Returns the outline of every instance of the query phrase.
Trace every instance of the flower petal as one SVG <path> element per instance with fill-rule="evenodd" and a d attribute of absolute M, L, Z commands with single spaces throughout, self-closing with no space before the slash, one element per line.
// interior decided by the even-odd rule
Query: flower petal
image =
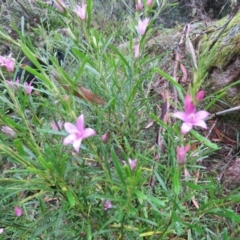
<path fill-rule="evenodd" d="M 201 120 L 198 121 L 193 124 L 196 126 L 203 127 L 201 128 L 207 129 L 207 125 L 206 125 L 205 121 Z"/>
<path fill-rule="evenodd" d="M 96 131 L 94 129 L 90 128 L 86 128 L 83 132 L 82 137 L 83 139 L 96 135 Z"/>
<path fill-rule="evenodd" d="M 84 130 L 84 116 L 82 113 L 78 118 L 76 124 L 76 126 L 79 132 L 82 133 Z"/>
<path fill-rule="evenodd" d="M 68 135 L 65 139 L 64 137 L 63 144 L 64 145 L 72 144 L 76 139 L 76 135 L 75 134 L 72 134 Z"/>
<path fill-rule="evenodd" d="M 186 114 L 188 115 L 195 112 L 195 107 L 192 101 L 192 99 L 190 95 L 186 95 L 185 99 L 184 100 L 184 109 Z"/>
<path fill-rule="evenodd" d="M 188 117 L 185 112 L 175 112 L 177 113 L 173 113 L 173 116 L 182 120 L 183 121 L 188 121 Z"/>
<path fill-rule="evenodd" d="M 72 134 L 73 133 L 77 133 L 78 131 L 78 130 L 75 125 L 71 124 L 73 123 L 66 122 L 64 125 L 65 130 L 69 133 Z"/>
<path fill-rule="evenodd" d="M 79 152 L 80 147 L 82 139 L 83 138 L 79 138 L 73 142 L 73 146 L 77 153 L 78 152 Z"/>
<path fill-rule="evenodd" d="M 181 127 L 181 133 L 184 135 L 192 129 L 193 125 L 190 123 L 183 123 Z"/>
<path fill-rule="evenodd" d="M 206 111 L 198 111 L 195 115 L 194 119 L 197 123 L 199 120 L 202 120 L 208 117 L 209 115 L 210 114 Z"/>

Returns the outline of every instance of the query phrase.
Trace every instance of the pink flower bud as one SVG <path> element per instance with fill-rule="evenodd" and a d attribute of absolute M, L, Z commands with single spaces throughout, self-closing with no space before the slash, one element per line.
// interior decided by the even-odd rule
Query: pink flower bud
<path fill-rule="evenodd" d="M 16 133 L 13 129 L 7 126 L 3 126 L 1 129 L 1 131 L 9 136 L 14 136 Z"/>
<path fill-rule="evenodd" d="M 143 5 L 141 1 L 142 0 L 138 0 L 138 1 L 136 5 L 136 11 L 142 11 L 143 9 Z"/>
<path fill-rule="evenodd" d="M 104 135 L 103 134 L 101 138 L 103 143 L 106 143 L 109 137 L 109 135 L 110 134 L 106 133 Z"/>
<path fill-rule="evenodd" d="M 203 100 L 204 96 L 204 91 L 203 90 L 199 91 L 196 95 L 196 100 L 197 102 L 201 102 Z"/>
<path fill-rule="evenodd" d="M 65 100 L 69 101 L 67 100 L 69 100 L 69 95 L 65 95 Z"/>
<path fill-rule="evenodd" d="M 138 58 L 140 55 L 140 45 L 138 44 L 134 46 L 134 58 Z"/>
<path fill-rule="evenodd" d="M 15 214 L 17 217 L 21 217 L 22 216 L 22 212 L 21 208 L 20 208 L 17 206 L 14 207 Z"/>
<path fill-rule="evenodd" d="M 147 6 L 150 7 L 151 6 L 153 1 L 152 0 L 148 0 L 147 2 Z"/>
<path fill-rule="evenodd" d="M 186 145 L 188 146 L 178 147 L 177 148 L 177 160 L 179 164 L 184 164 L 186 161 L 186 155 L 187 153 L 190 149 L 190 145 Z"/>

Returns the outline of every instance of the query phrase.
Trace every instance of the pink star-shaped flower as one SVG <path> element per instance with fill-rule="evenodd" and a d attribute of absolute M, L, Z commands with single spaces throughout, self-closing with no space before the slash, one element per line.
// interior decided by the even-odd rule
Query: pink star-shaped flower
<path fill-rule="evenodd" d="M 77 152 L 79 152 L 80 146 L 83 139 L 96 135 L 96 131 L 94 129 L 90 128 L 88 128 L 84 129 L 84 116 L 83 114 L 79 116 L 76 123 L 76 126 L 71 123 L 67 122 L 64 125 L 65 130 L 70 134 L 63 140 L 63 144 L 65 145 L 72 144 L 74 148 Z"/>
<path fill-rule="evenodd" d="M 7 57 L 0 56 L 0 66 L 4 66 L 8 72 L 12 72 L 14 71 L 15 63 L 15 59 L 10 57 L 12 56 L 10 54 L 10 56 L 6 58 Z"/>
<path fill-rule="evenodd" d="M 32 87 L 33 79 L 30 83 L 26 82 L 24 82 L 24 88 L 27 94 L 30 95 L 31 95 L 33 89 L 33 85 Z"/>
<path fill-rule="evenodd" d="M 200 111 L 196 112 L 196 109 L 192 101 L 191 96 L 187 95 L 185 98 L 184 103 L 184 112 L 179 111 L 179 112 L 174 113 L 173 116 L 178 118 L 182 120 L 183 122 L 182 126 L 181 127 L 181 133 L 184 135 L 188 132 L 194 127 L 192 126 L 197 126 L 207 129 L 207 126 L 204 120 L 205 119 L 209 116 L 209 113 L 206 111 Z"/>
<path fill-rule="evenodd" d="M 51 126 L 54 131 L 57 131 L 62 129 L 62 126 L 63 124 L 61 120 L 56 121 L 58 122 L 53 121 L 51 122 Z"/>
<path fill-rule="evenodd" d="M 113 208 L 112 207 L 112 205 L 110 200 L 107 200 L 104 205 L 103 209 L 105 210 Z"/>
<path fill-rule="evenodd" d="M 149 18 L 144 19 L 143 22 L 140 18 L 138 21 L 138 25 L 136 27 L 138 34 L 142 36 L 145 34 L 147 27 L 149 23 Z"/>
<path fill-rule="evenodd" d="M 79 4 L 78 3 L 77 8 L 74 12 L 78 15 L 80 19 L 84 21 L 85 20 L 87 19 L 87 15 L 86 12 L 87 14 L 86 8 L 87 10 L 87 4 L 84 3 L 84 1 L 82 1 L 82 5 Z"/>
<path fill-rule="evenodd" d="M 131 170 L 135 169 L 137 162 L 137 160 L 128 159 L 129 165 Z M 122 161 L 123 164 L 126 165 L 127 165 L 126 161 Z"/>
<path fill-rule="evenodd" d="M 6 83 L 13 89 L 19 89 L 20 87 L 20 81 L 17 77 L 17 80 L 15 81 L 6 80 Z"/>

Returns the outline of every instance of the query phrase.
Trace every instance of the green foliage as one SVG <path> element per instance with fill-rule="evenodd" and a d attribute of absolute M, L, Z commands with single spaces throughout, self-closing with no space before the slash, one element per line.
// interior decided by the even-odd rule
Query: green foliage
<path fill-rule="evenodd" d="M 38 1 L 30 7 L 38 14 L 45 12 L 39 24 L 28 29 L 22 23 L 22 29 L 18 31 L 18 36 L 15 40 L 2 29 L 0 35 L 1 42 L 7 42 L 15 52 L 26 56 L 37 68 L 25 67 L 26 71 L 31 73 L 41 80 L 43 86 L 35 89 L 40 95 L 33 94 L 27 95 L 21 81 L 19 89 L 14 89 L 5 82 L 10 75 L 1 67 L 0 126 L 9 126 L 15 133 L 14 137 L 0 131 L 0 165 L 1 169 L 0 184 L 0 228 L 5 228 L 0 239 L 191 239 L 236 239 L 239 229 L 240 218 L 232 209 L 232 205 L 240 201 L 240 194 L 231 194 L 227 197 L 217 197 L 217 183 L 208 179 L 204 171 L 198 183 L 194 180 L 194 174 L 204 169 L 196 163 L 197 159 L 207 157 L 210 152 L 217 149 L 217 145 L 212 143 L 195 131 L 185 139 L 181 136 L 178 121 L 170 126 L 156 115 L 155 106 L 163 103 L 155 102 L 149 91 L 156 74 L 162 75 L 179 94 L 182 101 L 187 91 L 170 76 L 158 67 L 160 56 L 149 57 L 144 47 L 144 38 L 149 38 L 148 33 L 138 41 L 141 43 L 140 58 L 134 58 L 133 47 L 136 43 L 137 34 L 134 28 L 140 15 L 123 1 L 133 14 L 128 19 L 132 28 L 128 28 L 120 22 L 112 23 L 108 19 L 108 26 L 101 29 L 97 22 L 105 19 L 96 19 L 93 13 L 95 1 L 87 0 L 88 20 L 82 21 L 72 10 L 76 6 L 74 0 L 70 2 L 64 13 L 60 13 L 53 7 Z M 83 140 L 80 152 L 76 153 L 71 145 L 63 146 L 63 139 L 68 135 L 64 129 L 53 130 L 50 123 L 59 121 L 74 123 L 80 114 L 84 114 L 86 126 L 96 130 L 97 136 Z M 193 143 L 198 141 L 203 144 L 190 152 L 186 166 L 177 165 L 176 148 L 186 142 Z M 73 96 L 80 85 L 104 99 L 105 104 L 101 106 Z M 168 6 L 165 0 L 160 6 L 154 1 L 156 9 L 147 8 L 144 17 L 148 17 L 149 12 L 156 15 Z M 61 67 L 53 53 L 56 48 L 65 51 L 65 61 Z M 49 52 L 43 52 L 37 44 L 40 37 L 49 46 Z M 14 206 L 19 206 L 24 212 L 20 218 L 14 215 Z M 137 163 L 136 168 L 132 169 L 128 159 L 136 159 Z M 47 63 L 48 58 L 54 65 L 44 68 L 39 61 Z M 157 144 L 156 139 L 157 131 L 162 141 L 162 149 Z M 107 200 L 111 200 L 112 208 L 103 210 Z M 105 133 L 109 134 L 107 141 L 103 142 L 100 137 Z M 121 41 L 130 46 L 124 49 L 119 45 Z M 155 122 L 153 127 L 146 127 L 151 121 Z M 201 206 L 197 209 L 193 199 Z M 15 75 L 20 66 L 16 64 Z M 184 174 L 187 169 L 191 176 Z M 63 86 L 69 86 L 67 91 Z M 10 108 L 11 114 L 6 113 Z M 159 128 L 165 129 L 160 133 Z M 183 104 L 174 104 L 179 107 Z"/>

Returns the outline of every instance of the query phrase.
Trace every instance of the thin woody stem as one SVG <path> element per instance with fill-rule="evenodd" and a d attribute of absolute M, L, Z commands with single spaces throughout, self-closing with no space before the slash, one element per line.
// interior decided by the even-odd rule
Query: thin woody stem
<path fill-rule="evenodd" d="M 209 119 L 215 118 L 216 117 L 227 113 L 236 111 L 240 110 L 240 104 L 239 106 L 224 110 L 210 115 L 208 118 Z"/>

